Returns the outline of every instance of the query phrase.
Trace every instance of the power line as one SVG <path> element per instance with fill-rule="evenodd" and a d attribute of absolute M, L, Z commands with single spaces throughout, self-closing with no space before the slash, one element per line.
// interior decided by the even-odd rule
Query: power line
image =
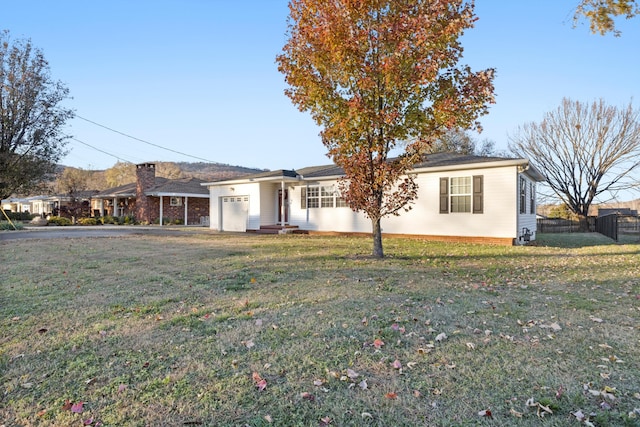
<path fill-rule="evenodd" d="M 96 122 L 83 117 L 76 114 L 75 117 L 118 134 L 143 143 L 168 151 L 188 157 L 203 161 L 209 163 L 218 163 L 213 161 L 199 157 L 191 155 L 175 150 L 158 145 L 127 134 L 114 129 Z"/>
<path fill-rule="evenodd" d="M 127 160 L 121 158 L 116 155 L 107 152 L 103 150 L 93 146 L 74 137 L 69 138 L 71 139 L 95 150 L 98 151 L 115 158 L 119 161 L 121 161 L 125 163 L 129 163 L 133 164 L 134 163 Z"/>

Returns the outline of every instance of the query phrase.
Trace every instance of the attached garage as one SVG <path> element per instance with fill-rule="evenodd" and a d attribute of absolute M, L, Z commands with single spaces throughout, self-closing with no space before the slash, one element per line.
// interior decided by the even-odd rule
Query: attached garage
<path fill-rule="evenodd" d="M 221 223 L 220 231 L 246 232 L 247 228 L 249 209 L 249 196 L 224 196 L 220 198 L 221 211 L 220 225 Z"/>

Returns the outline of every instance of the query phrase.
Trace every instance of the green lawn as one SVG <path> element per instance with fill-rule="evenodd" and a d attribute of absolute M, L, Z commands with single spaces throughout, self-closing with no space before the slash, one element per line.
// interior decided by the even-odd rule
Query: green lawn
<path fill-rule="evenodd" d="M 0 426 L 344 426 L 554 426 L 577 425 L 582 414 L 594 426 L 640 425 L 640 244 L 617 244 L 596 234 L 540 235 L 536 246 L 512 247 L 453 244 L 394 239 L 385 240 L 386 260 L 370 259 L 371 241 L 367 238 L 201 234 L 186 236 L 14 241 L 0 244 Z"/>

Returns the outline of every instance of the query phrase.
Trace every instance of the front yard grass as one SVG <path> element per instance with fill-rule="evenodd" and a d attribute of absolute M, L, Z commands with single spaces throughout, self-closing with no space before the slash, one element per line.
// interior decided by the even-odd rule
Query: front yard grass
<path fill-rule="evenodd" d="M 565 426 L 587 421 L 596 426 L 640 424 L 640 244 L 617 244 L 588 235 L 539 236 L 538 247 L 502 247 L 385 239 L 386 260 L 370 259 L 370 238 L 206 234 L 187 236 L 12 241 L 0 245 L 0 425 L 13 426 L 415 426 L 420 425 Z"/>

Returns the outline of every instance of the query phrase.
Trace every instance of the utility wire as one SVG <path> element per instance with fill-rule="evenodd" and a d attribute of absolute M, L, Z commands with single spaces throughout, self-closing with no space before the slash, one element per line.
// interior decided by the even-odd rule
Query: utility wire
<path fill-rule="evenodd" d="M 127 134 L 114 129 L 96 122 L 83 117 L 76 114 L 75 117 L 118 134 L 155 147 L 178 154 L 188 157 L 196 159 L 209 163 L 219 163 L 210 160 L 195 156 L 191 155 L 178 151 L 155 144 L 141 139 Z"/>
<path fill-rule="evenodd" d="M 95 150 L 115 158 L 119 161 L 121 161 L 125 163 L 129 163 L 132 164 L 134 163 L 124 159 L 123 159 L 115 155 L 93 146 L 74 137 L 71 137 L 71 139 Z"/>

